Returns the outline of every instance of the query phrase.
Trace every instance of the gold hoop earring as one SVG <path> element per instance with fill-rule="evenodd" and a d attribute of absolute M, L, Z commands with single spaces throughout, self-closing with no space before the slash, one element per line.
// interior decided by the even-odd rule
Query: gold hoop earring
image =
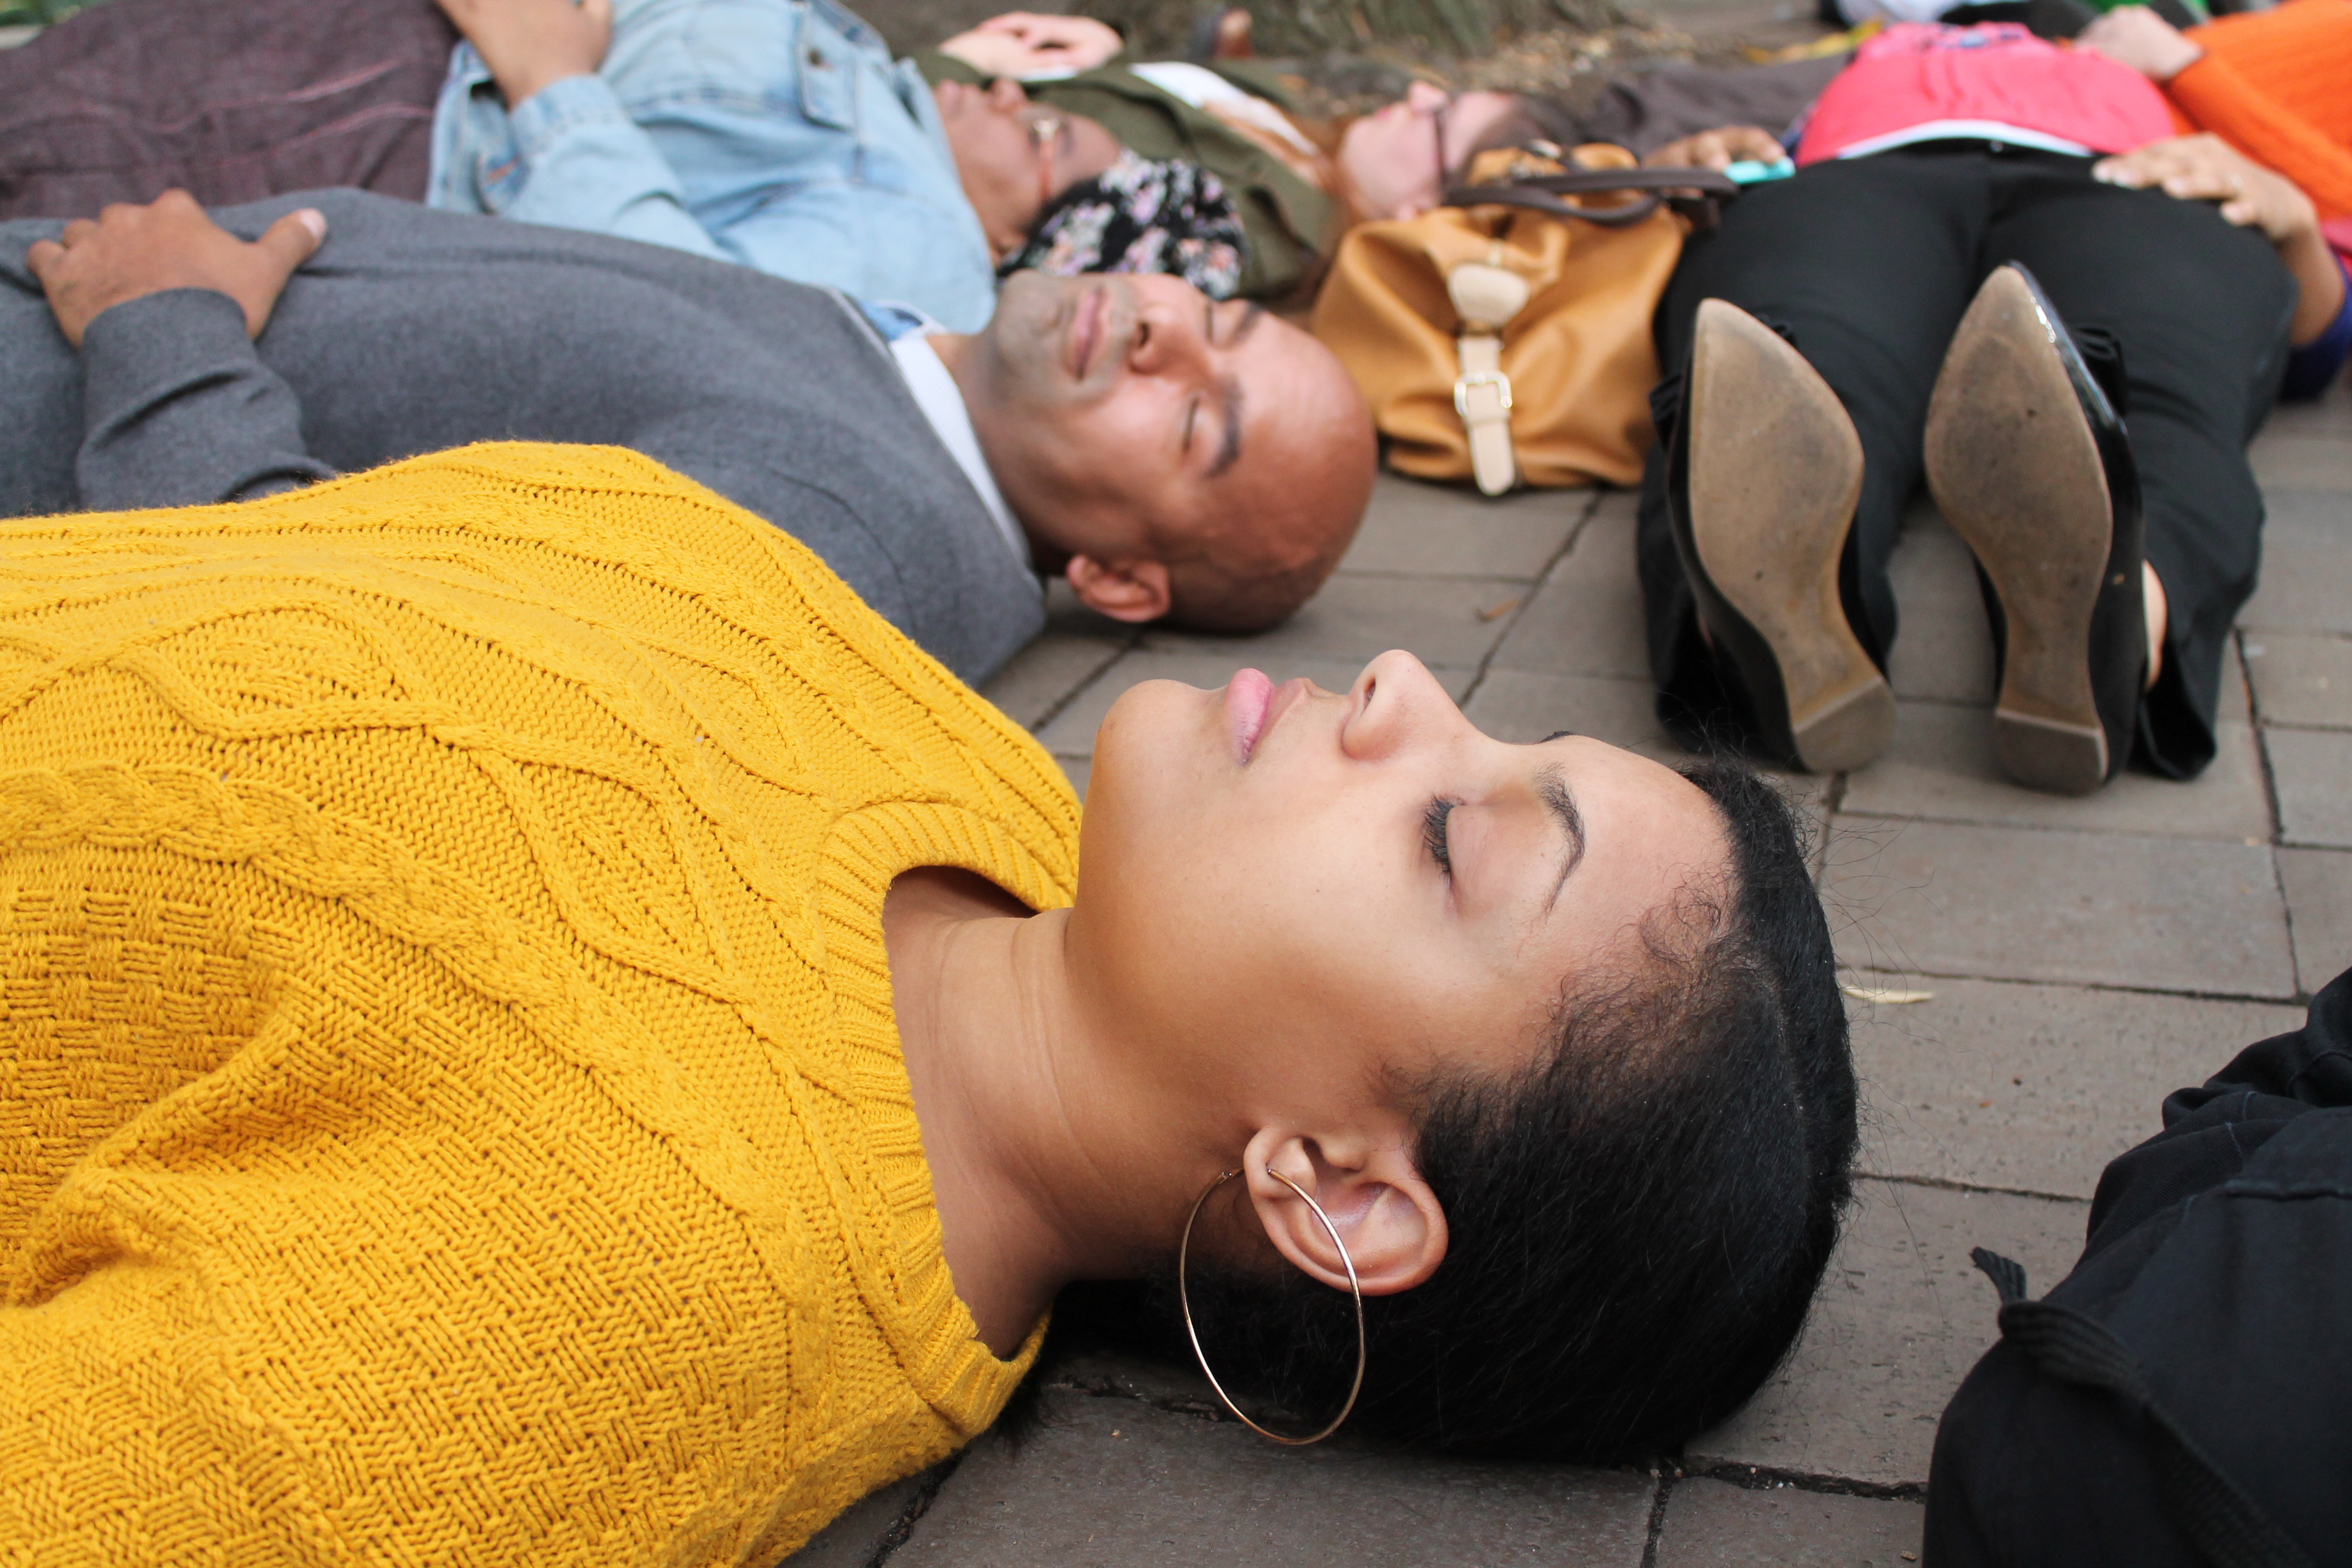
<path fill-rule="evenodd" d="M 1267 1429 L 1244 1414 L 1221 1384 L 1210 1367 L 1194 1326 L 1186 1285 L 1189 1243 L 1197 1217 L 1211 1194 L 1226 1181 L 1243 1173 L 1230 1169 L 1214 1177 L 1201 1193 L 1189 1215 L 1180 1246 L 1178 1279 L 1180 1300 L 1187 1333 L 1202 1370 L 1223 1404 L 1240 1422 L 1263 1436 L 1285 1446 L 1302 1447 L 1318 1442 L 1334 1434 L 1350 1415 L 1360 1392 L 1367 1367 L 1368 1347 L 1362 1294 L 1355 1268 L 1336 1226 L 1315 1199 L 1287 1177 L 1268 1167 L 1266 1173 L 1291 1189 L 1316 1215 L 1339 1251 L 1347 1272 L 1353 1299 L 1359 1352 L 1356 1373 L 1345 1404 L 1329 1424 L 1309 1436 L 1290 1436 Z"/>

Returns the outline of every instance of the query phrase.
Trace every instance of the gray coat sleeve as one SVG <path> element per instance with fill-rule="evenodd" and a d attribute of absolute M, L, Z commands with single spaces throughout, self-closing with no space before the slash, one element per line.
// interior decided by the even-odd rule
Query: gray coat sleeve
<path fill-rule="evenodd" d="M 241 500 L 299 487 L 333 474 L 304 448 L 298 400 L 287 383 L 261 361 L 236 302 L 215 290 L 184 288 L 149 295 L 108 309 L 89 323 L 81 348 L 84 375 L 84 433 L 75 472 L 82 504 L 92 510 L 122 510 Z"/>

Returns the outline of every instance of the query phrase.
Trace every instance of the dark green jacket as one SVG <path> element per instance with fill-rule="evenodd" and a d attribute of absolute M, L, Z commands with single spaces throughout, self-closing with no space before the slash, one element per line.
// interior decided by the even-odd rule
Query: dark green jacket
<path fill-rule="evenodd" d="M 1217 121 L 1114 62 L 1063 79 L 1024 82 L 1031 99 L 1102 122 L 1122 143 L 1144 158 L 1190 160 L 1214 173 L 1235 201 L 1245 229 L 1245 251 L 1240 294 L 1263 300 L 1286 298 L 1315 277 L 1345 223 L 1340 205 L 1286 167 L 1279 159 Z M 1219 61 L 1209 68 L 1244 89 L 1288 111 L 1294 106 L 1272 71 L 1244 63 Z M 985 84 L 987 76 L 961 61 L 931 50 L 911 57 L 927 80 Z"/>

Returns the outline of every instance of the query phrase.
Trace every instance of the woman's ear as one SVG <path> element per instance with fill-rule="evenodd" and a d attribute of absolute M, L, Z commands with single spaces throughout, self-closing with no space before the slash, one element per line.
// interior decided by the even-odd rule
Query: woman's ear
<path fill-rule="evenodd" d="M 1109 563 L 1087 555 L 1073 555 L 1069 560 L 1065 574 L 1077 597 L 1091 609 L 1112 618 L 1133 623 L 1150 622 L 1166 614 L 1172 604 L 1172 587 L 1168 566 L 1160 561 L 1144 559 Z"/>
<path fill-rule="evenodd" d="M 1426 1281 L 1445 1257 L 1449 1237 L 1443 1207 L 1400 1143 L 1384 1139 L 1313 1139 L 1265 1128 L 1252 1140 L 1244 1154 L 1244 1173 L 1252 1204 L 1266 1237 L 1291 1264 L 1323 1284 L 1346 1292 L 1349 1287 L 1348 1269 L 1320 1218 L 1276 1173 L 1312 1196 L 1336 1228 L 1365 1295 L 1393 1294 Z"/>

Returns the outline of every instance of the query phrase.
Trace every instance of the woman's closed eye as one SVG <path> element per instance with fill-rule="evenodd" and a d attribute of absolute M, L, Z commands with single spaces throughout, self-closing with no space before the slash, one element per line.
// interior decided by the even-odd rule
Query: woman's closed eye
<path fill-rule="evenodd" d="M 1423 847 L 1439 868 L 1450 878 L 1452 871 L 1450 850 L 1447 833 L 1447 819 L 1458 803 L 1444 797 L 1435 797 L 1430 801 L 1423 813 L 1422 833 Z"/>

